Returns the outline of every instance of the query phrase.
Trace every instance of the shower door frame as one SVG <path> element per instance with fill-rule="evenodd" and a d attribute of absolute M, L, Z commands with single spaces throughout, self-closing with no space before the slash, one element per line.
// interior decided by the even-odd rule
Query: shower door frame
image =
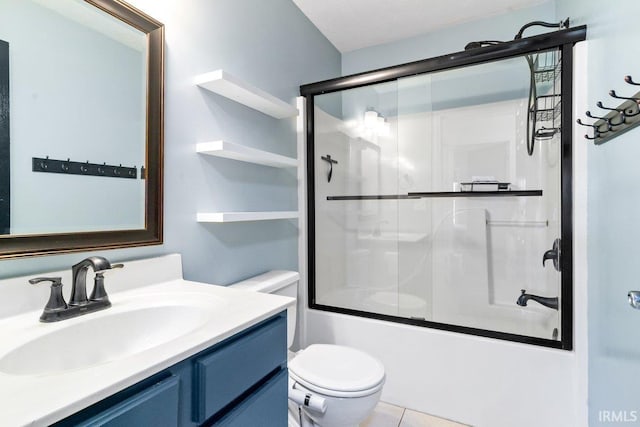
<path fill-rule="evenodd" d="M 300 86 L 300 93 L 306 100 L 307 176 L 307 219 L 308 245 L 307 252 L 308 274 L 308 303 L 310 309 L 339 313 L 418 326 L 566 350 L 573 350 L 573 205 L 572 182 L 573 96 L 572 91 L 573 45 L 586 39 L 586 25 L 539 35 L 441 56 Z M 561 316 L 560 323 L 561 341 L 417 319 L 317 304 L 315 298 L 315 233 L 314 96 L 392 81 L 400 78 L 491 62 L 552 49 L 558 49 L 562 54 L 561 83 L 561 252 Z"/>

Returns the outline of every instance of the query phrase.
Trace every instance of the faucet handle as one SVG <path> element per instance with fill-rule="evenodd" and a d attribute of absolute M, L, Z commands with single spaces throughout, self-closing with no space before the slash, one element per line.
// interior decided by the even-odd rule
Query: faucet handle
<path fill-rule="evenodd" d="M 110 264 L 110 268 L 108 268 L 101 270 L 95 271 L 94 287 L 91 295 L 89 299 L 92 301 L 101 301 L 106 304 L 110 304 L 108 296 L 104 287 L 104 273 L 110 270 L 114 269 L 123 268 L 125 264 Z"/>
<path fill-rule="evenodd" d="M 29 280 L 29 284 L 35 285 L 41 282 L 46 281 L 51 282 L 51 291 L 49 299 L 45 307 L 41 320 L 45 321 L 46 315 L 52 313 L 67 309 L 67 305 L 62 294 L 62 286 L 63 286 L 61 277 L 38 277 Z"/>
<path fill-rule="evenodd" d="M 120 263 L 118 264 L 110 264 L 110 266 L 111 267 L 100 270 L 95 271 L 95 274 L 102 274 L 110 270 L 115 269 L 123 268 L 124 266 L 124 264 Z"/>
<path fill-rule="evenodd" d="M 29 283 L 33 285 L 35 285 L 39 283 L 44 281 L 48 281 L 51 282 L 51 287 L 55 287 L 62 286 L 62 281 L 61 277 L 39 277 L 35 278 L 29 279 Z"/>
<path fill-rule="evenodd" d="M 552 260 L 554 268 L 558 271 L 561 271 L 560 264 L 561 251 L 560 247 L 561 241 L 559 238 L 554 241 L 552 248 L 544 253 L 542 263 L 544 268 L 546 260 Z"/>

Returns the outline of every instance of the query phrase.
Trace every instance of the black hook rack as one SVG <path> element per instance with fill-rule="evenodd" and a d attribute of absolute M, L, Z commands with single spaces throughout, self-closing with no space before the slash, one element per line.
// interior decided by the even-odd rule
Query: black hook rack
<path fill-rule="evenodd" d="M 44 158 L 32 157 L 32 171 L 37 172 L 56 173 L 74 175 L 82 175 L 97 176 L 115 178 L 121 178 L 136 179 L 138 176 L 137 167 L 128 167 L 120 165 L 113 165 L 90 163 L 89 161 L 83 162 L 72 161 L 68 158 L 67 160 L 62 160 L 50 159 L 48 155 Z M 140 177 L 144 180 L 144 175 Z"/>
<path fill-rule="evenodd" d="M 609 112 L 601 117 L 594 115 L 588 110 L 584 115 L 597 121 L 591 123 L 584 123 L 578 118 L 577 123 L 584 126 L 593 128 L 593 136 L 585 135 L 586 139 L 592 141 L 598 146 L 640 125 L 640 92 L 636 92 L 632 97 L 622 96 L 618 95 L 615 90 L 609 90 L 609 97 L 622 101 L 617 107 L 607 107 L 600 101 L 596 102 L 596 107 Z M 640 83 L 634 82 L 632 76 L 628 75 L 623 78 L 626 83 L 635 86 L 640 86 Z"/>

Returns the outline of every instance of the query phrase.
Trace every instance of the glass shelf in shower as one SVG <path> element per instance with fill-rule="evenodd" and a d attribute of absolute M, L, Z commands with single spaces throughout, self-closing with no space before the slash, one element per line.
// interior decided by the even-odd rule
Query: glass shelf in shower
<path fill-rule="evenodd" d="M 512 190 L 508 191 L 467 191 L 445 192 L 411 192 L 407 194 L 393 195 L 364 195 L 342 196 L 327 196 L 327 200 L 331 201 L 346 200 L 398 200 L 409 199 L 432 198 L 445 198 L 466 197 L 470 198 L 489 197 L 539 197 L 543 195 L 543 190 Z"/>

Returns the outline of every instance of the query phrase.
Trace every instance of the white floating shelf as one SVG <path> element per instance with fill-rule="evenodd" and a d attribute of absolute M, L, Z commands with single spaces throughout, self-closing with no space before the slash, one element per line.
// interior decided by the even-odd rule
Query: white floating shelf
<path fill-rule="evenodd" d="M 299 216 L 297 211 L 268 211 L 266 212 L 224 212 L 202 213 L 197 213 L 197 221 L 207 223 L 222 223 L 231 222 L 254 221 L 286 219 L 295 219 Z"/>
<path fill-rule="evenodd" d="M 198 143 L 196 147 L 197 152 L 203 154 L 231 159 L 246 162 L 274 167 L 280 168 L 297 167 L 298 163 L 297 159 L 292 158 L 264 151 L 225 141 L 219 140 L 214 141 Z"/>
<path fill-rule="evenodd" d="M 298 113 L 297 108 L 277 98 L 270 94 L 247 83 L 233 76 L 221 69 L 215 71 L 199 75 L 194 78 L 194 83 L 201 87 L 271 116 L 280 119 L 297 116 Z"/>

